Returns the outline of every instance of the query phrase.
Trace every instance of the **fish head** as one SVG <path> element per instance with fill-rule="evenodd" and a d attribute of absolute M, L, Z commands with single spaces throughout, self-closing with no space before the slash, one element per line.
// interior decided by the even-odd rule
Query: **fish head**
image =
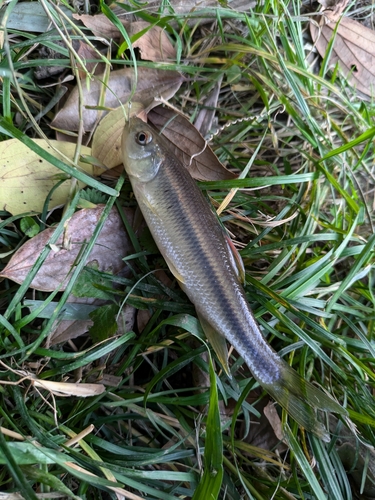
<path fill-rule="evenodd" d="M 139 182 L 145 183 L 150 181 L 155 178 L 164 160 L 165 155 L 161 146 L 158 132 L 140 119 L 133 116 L 125 126 L 122 138 L 122 156 L 125 169 L 130 178 Z"/>

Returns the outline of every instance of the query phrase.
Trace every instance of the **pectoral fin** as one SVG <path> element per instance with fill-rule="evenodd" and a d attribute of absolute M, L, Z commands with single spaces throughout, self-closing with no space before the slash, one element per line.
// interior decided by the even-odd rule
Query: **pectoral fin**
<path fill-rule="evenodd" d="M 167 264 L 169 269 L 172 273 L 178 282 L 182 289 L 183 289 L 183 285 L 185 284 L 185 281 L 181 274 L 178 271 L 172 262 L 168 257 L 164 255 L 164 258 Z"/>
<path fill-rule="evenodd" d="M 219 359 L 219 360 L 227 375 L 231 377 L 228 362 L 228 353 L 226 340 L 221 334 L 217 333 L 215 329 L 198 313 L 197 314 L 203 330 L 206 336 Z"/>
<path fill-rule="evenodd" d="M 241 283 L 245 283 L 245 270 L 243 262 L 241 257 L 238 251 L 232 241 L 229 235 L 225 234 L 225 238 L 226 238 L 229 250 L 232 257 L 232 265 L 237 276 L 240 282 Z"/>
<path fill-rule="evenodd" d="M 148 196 L 144 196 L 142 199 L 142 202 L 145 207 L 154 215 L 158 217 L 160 220 L 160 217 L 158 213 L 156 208 L 147 197 Z"/>

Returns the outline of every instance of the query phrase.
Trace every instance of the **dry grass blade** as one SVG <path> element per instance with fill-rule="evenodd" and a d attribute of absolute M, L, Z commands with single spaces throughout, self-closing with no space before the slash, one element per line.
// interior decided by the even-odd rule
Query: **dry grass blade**
<path fill-rule="evenodd" d="M 46 390 L 55 396 L 64 397 L 68 397 L 72 396 L 79 397 L 83 397 L 83 398 L 96 396 L 102 394 L 105 390 L 105 386 L 101 384 L 72 383 L 66 382 L 57 382 L 39 379 L 34 375 L 23 370 L 19 370 L 14 372 L 22 378 L 17 382 L 13 382 L 1 380 L 1 384 L 17 385 L 25 381 L 29 381 L 33 387 Z"/>

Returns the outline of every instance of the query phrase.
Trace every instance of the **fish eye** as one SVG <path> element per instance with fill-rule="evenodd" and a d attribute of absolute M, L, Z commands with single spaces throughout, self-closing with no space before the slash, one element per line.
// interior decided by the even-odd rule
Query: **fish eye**
<path fill-rule="evenodd" d="M 136 141 L 139 145 L 144 146 L 148 144 L 152 141 L 152 136 L 150 133 L 143 131 L 141 131 L 137 133 L 135 137 Z"/>

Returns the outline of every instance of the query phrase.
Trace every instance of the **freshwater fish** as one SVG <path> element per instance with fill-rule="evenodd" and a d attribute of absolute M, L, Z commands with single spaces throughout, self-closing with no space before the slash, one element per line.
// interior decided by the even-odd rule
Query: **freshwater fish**
<path fill-rule="evenodd" d="M 329 435 L 324 426 L 316 417 L 314 409 L 346 414 L 345 410 L 330 397 L 305 380 L 280 357 L 265 340 L 251 310 L 239 277 L 241 272 L 226 235 L 211 207 L 187 170 L 170 150 L 166 142 L 155 129 L 138 118 L 132 117 L 125 126 L 122 139 L 122 154 L 124 166 L 130 180 L 135 197 L 156 243 L 169 268 L 190 300 L 194 305 L 202 327 L 226 369 L 226 338 L 244 360 L 260 385 L 305 429 L 312 432 L 325 441 L 329 441 Z"/>

